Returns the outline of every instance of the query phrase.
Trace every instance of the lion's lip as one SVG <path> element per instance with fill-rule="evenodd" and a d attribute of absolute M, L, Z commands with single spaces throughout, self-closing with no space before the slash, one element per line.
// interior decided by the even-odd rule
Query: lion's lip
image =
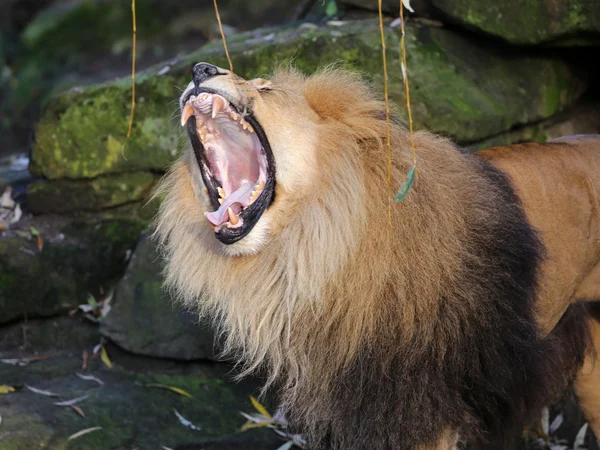
<path fill-rule="evenodd" d="M 224 95 L 208 90 L 198 89 L 187 96 L 182 108 L 182 122 L 187 128 L 209 197 L 214 210 L 205 212 L 206 218 L 215 230 L 218 239 L 227 244 L 235 242 L 243 237 L 250 231 L 273 200 L 274 194 L 274 162 L 270 146 L 262 128 L 251 114 L 243 115 Z"/>

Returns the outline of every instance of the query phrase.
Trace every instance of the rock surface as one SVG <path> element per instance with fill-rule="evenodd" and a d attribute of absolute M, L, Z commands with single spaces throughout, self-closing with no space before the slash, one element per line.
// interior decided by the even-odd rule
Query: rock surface
<path fill-rule="evenodd" d="M 456 23 L 467 28 L 493 36 L 514 44 L 528 44 L 587 45 L 600 43 L 600 3 L 594 0 L 560 0 L 540 1 L 482 0 L 478 1 L 468 0 L 412 0 L 411 5 L 418 16 L 427 15 L 448 23 Z M 370 11 L 377 11 L 377 1 L 369 0 L 342 0 L 340 3 Z M 396 17 L 399 12 L 399 1 L 383 0 L 383 11 Z"/>
<path fill-rule="evenodd" d="M 21 317 L 49 316 L 86 302 L 89 294 L 97 295 L 102 288 L 107 289 L 122 275 L 128 250 L 132 249 L 146 223 L 137 219 L 116 218 L 112 219 L 90 216 L 80 219 L 49 216 L 34 218 L 24 218 L 11 229 L 0 232 L 0 324 Z M 36 236 L 32 236 L 32 227 L 40 234 L 44 248 L 40 251 Z"/>
<path fill-rule="evenodd" d="M 2 421 L 0 432 L 0 450 L 61 449 L 80 450 L 133 449 L 186 448 L 184 444 L 194 444 L 193 448 L 262 450 L 276 448 L 282 443 L 271 430 L 256 430 L 244 433 L 238 431 L 245 420 L 238 411 L 253 412 L 248 396 L 257 394 L 255 379 L 238 384 L 231 383 L 230 367 L 222 364 L 182 364 L 132 356 L 113 347 L 106 347 L 113 368 L 106 367 L 96 355 L 89 358 L 87 370 L 82 370 L 82 354 L 85 349 L 90 354 L 100 338 L 95 326 L 80 319 L 64 317 L 48 320 L 37 320 L 15 324 L 0 331 L 0 360 L 36 356 L 50 356 L 23 367 L 0 363 L 0 378 L 5 385 L 20 386 L 26 385 L 61 395 L 56 398 L 39 395 L 25 388 L 0 397 Z M 54 402 L 82 397 L 88 396 L 76 404 L 85 413 L 85 418 L 69 407 L 55 406 Z M 182 389 L 194 398 L 189 398 L 164 388 L 148 386 L 150 383 Z M 103 428 L 69 441 L 69 435 L 91 427 Z M 175 410 L 200 429 L 190 429 L 179 422 Z M 76 373 L 96 376 L 104 385 L 79 378 Z"/>
<path fill-rule="evenodd" d="M 136 354 L 180 360 L 217 359 L 218 348 L 212 330 L 205 324 L 199 325 L 197 316 L 181 308 L 163 288 L 162 265 L 154 242 L 145 235 L 140 239 L 124 276 L 118 285 L 113 300 L 113 306 L 110 312 L 101 323 L 100 330 L 102 334 L 123 348 Z"/>
<path fill-rule="evenodd" d="M 66 213 L 76 211 L 96 211 L 121 205 L 126 203 L 143 200 L 148 194 L 155 180 L 155 176 L 149 173 L 141 172 L 136 172 L 103 177 L 90 180 L 59 180 L 47 181 L 41 180 L 31 183 L 28 188 L 29 209 L 35 214 L 51 213 Z"/>
<path fill-rule="evenodd" d="M 477 141 L 522 124 L 550 117 L 578 98 L 586 85 L 565 62 L 548 57 L 533 57 L 512 52 L 508 54 L 445 29 L 413 25 L 408 31 L 407 44 L 412 107 L 417 127 L 451 136 L 462 142 Z M 137 77 L 138 109 L 131 139 L 127 144 L 127 161 L 120 156 L 127 124 L 130 96 L 129 81 L 125 80 L 89 88 L 68 91 L 49 103 L 37 128 L 32 160 L 33 173 L 52 179 L 63 178 L 90 178 L 103 174 L 139 170 L 163 170 L 186 142 L 176 130 L 177 118 L 171 119 L 173 110 L 168 106 L 181 94 L 174 86 L 185 86 L 189 81 L 190 69 L 195 62 L 206 60 L 223 67 L 227 65 L 220 42 L 215 42 L 181 60 L 164 64 Z M 242 76 L 258 76 L 269 72 L 277 62 L 284 63 L 292 60 L 299 69 L 310 72 L 333 61 L 343 61 L 348 68 L 361 71 L 381 89 L 382 83 L 380 41 L 377 20 L 346 22 L 341 26 L 303 26 L 280 29 L 270 29 L 237 35 L 228 40 L 236 72 Z M 387 29 L 388 60 L 390 81 L 390 97 L 404 109 L 404 92 L 397 50 L 400 37 L 399 29 Z"/>

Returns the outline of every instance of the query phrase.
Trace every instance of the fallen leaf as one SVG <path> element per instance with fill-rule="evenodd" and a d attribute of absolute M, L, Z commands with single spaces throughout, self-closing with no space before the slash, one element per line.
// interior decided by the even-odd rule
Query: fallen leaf
<path fill-rule="evenodd" d="M 0 394 L 6 394 L 11 393 L 16 391 L 15 387 L 13 386 L 4 385 L 0 385 Z"/>
<path fill-rule="evenodd" d="M 103 343 L 102 342 L 94 346 L 92 353 L 93 351 L 93 354 L 97 354 L 103 347 Z"/>
<path fill-rule="evenodd" d="M 402 3 L 405 8 L 411 12 L 414 13 L 414 11 L 410 5 L 410 0 L 402 0 Z"/>
<path fill-rule="evenodd" d="M 251 429 L 268 427 L 270 425 L 274 424 L 274 422 L 270 420 L 264 421 L 265 422 L 253 423 L 253 422 L 249 420 L 240 428 L 240 431 L 243 432 Z"/>
<path fill-rule="evenodd" d="M 42 251 L 44 246 L 44 242 L 41 236 L 41 235 L 38 234 L 36 238 L 38 250 L 41 252 Z"/>
<path fill-rule="evenodd" d="M 48 391 L 42 390 L 32 387 L 28 385 L 25 385 L 26 388 L 31 391 L 37 394 L 52 397 L 59 397 L 59 395 L 55 393 Z"/>
<path fill-rule="evenodd" d="M 85 415 L 85 414 L 81 408 L 76 405 L 71 405 L 70 407 L 74 410 L 83 418 L 87 417 Z"/>
<path fill-rule="evenodd" d="M 33 362 L 40 361 L 51 357 L 53 355 L 39 355 L 41 356 L 36 356 L 27 358 L 15 359 L 0 359 L 0 362 L 7 364 L 23 367 Z"/>
<path fill-rule="evenodd" d="M 574 441 L 573 446 L 573 450 L 577 450 L 583 447 L 588 427 L 588 423 L 585 423 L 578 432 Z"/>
<path fill-rule="evenodd" d="M 53 403 L 58 406 L 71 406 L 77 404 L 77 403 L 86 399 L 90 396 L 89 395 L 85 395 L 80 397 L 69 400 L 58 402 Z"/>
<path fill-rule="evenodd" d="M 32 236 L 39 236 L 40 234 L 39 232 L 35 227 L 31 226 L 30 228 L 30 232 Z"/>
<path fill-rule="evenodd" d="M 89 357 L 89 354 L 87 350 L 84 350 L 82 354 L 82 369 L 83 371 L 87 370 Z"/>
<path fill-rule="evenodd" d="M 195 425 L 180 414 L 177 410 L 173 409 L 173 410 L 175 414 L 178 418 L 181 424 L 191 429 L 199 431 L 201 430 L 201 428 Z"/>
<path fill-rule="evenodd" d="M 79 373 L 75 373 L 76 375 L 77 376 L 82 379 L 88 381 L 94 381 L 100 385 L 103 386 L 104 384 L 104 382 L 100 379 L 92 375 L 84 375 Z"/>
<path fill-rule="evenodd" d="M 270 419 L 272 419 L 272 417 L 268 412 L 264 406 L 260 403 L 252 396 L 250 396 L 250 400 L 255 409 L 262 415 Z"/>
<path fill-rule="evenodd" d="M 99 426 L 95 427 L 93 427 L 85 429 L 82 430 L 73 434 L 68 437 L 68 441 L 70 441 L 78 438 L 89 433 L 100 430 L 103 428 Z"/>
<path fill-rule="evenodd" d="M 193 398 L 193 396 L 187 392 L 177 387 L 160 384 L 153 383 L 149 383 L 144 386 L 149 387 L 160 388 L 170 390 L 181 395 L 189 398 Z"/>
<path fill-rule="evenodd" d="M 548 436 L 549 434 L 549 410 L 548 408 L 544 408 L 541 413 L 540 424 L 544 435 Z"/>
<path fill-rule="evenodd" d="M 101 349 L 101 359 L 104 364 L 110 369 L 112 368 L 112 363 L 104 346 Z"/>
<path fill-rule="evenodd" d="M 549 433 L 547 433 L 551 435 L 554 433 L 559 429 L 563 422 L 563 414 L 559 413 L 554 419 L 550 425 L 549 428 Z"/>
<path fill-rule="evenodd" d="M 276 449 L 277 450 L 289 450 L 294 444 L 294 442 L 292 441 L 288 441 Z"/>

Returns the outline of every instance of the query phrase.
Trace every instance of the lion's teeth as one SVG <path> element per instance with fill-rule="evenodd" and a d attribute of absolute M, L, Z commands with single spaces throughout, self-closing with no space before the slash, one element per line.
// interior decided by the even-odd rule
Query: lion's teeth
<path fill-rule="evenodd" d="M 194 115 L 194 110 L 192 106 L 188 103 L 189 104 L 186 104 L 183 110 L 181 117 L 181 126 L 184 126 L 192 115 Z"/>
<path fill-rule="evenodd" d="M 260 180 L 258 184 L 256 186 L 255 190 L 260 191 L 262 191 L 264 187 L 265 183 L 264 180 Z"/>
<path fill-rule="evenodd" d="M 238 121 L 240 116 L 237 114 L 233 112 L 230 112 L 230 116 L 232 120 Z"/>
<path fill-rule="evenodd" d="M 236 216 L 231 208 L 228 208 L 229 220 L 232 225 L 236 225 L 239 221 L 239 218 Z"/>
<path fill-rule="evenodd" d="M 218 201 L 221 206 L 223 204 L 224 200 L 223 198 L 219 198 Z"/>
<path fill-rule="evenodd" d="M 221 198 L 225 198 L 225 194 L 223 189 L 222 187 L 218 187 L 217 189 L 218 193 Z"/>
<path fill-rule="evenodd" d="M 256 191 L 253 191 L 250 197 L 249 202 L 251 203 L 255 201 L 258 197 L 260 194 L 260 192 L 255 190 Z"/>
<path fill-rule="evenodd" d="M 220 97 L 216 96 L 213 98 L 212 109 L 212 118 L 214 119 L 219 112 L 225 107 L 225 101 Z"/>

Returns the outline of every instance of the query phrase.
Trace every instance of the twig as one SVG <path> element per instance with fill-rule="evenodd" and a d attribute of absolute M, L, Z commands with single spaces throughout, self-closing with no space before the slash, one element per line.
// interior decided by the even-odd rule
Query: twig
<path fill-rule="evenodd" d="M 135 74 L 136 52 L 136 36 L 137 32 L 136 27 L 136 17 L 135 0 L 132 0 L 131 8 L 132 10 L 132 21 L 133 25 L 132 44 L 132 76 L 131 74 L 132 82 L 132 92 L 131 105 L 130 116 L 127 135 L 125 141 L 122 146 L 122 155 L 125 160 L 128 159 L 125 157 L 124 150 L 125 144 L 129 139 L 131 135 L 132 128 L 134 115 L 135 105 Z"/>
<path fill-rule="evenodd" d="M 225 36 L 221 21 L 218 7 L 217 2 L 217 0 L 212 0 L 214 1 L 214 5 L 216 16 L 222 39 L 224 48 L 231 72 L 233 72 L 233 66 L 228 50 Z"/>
<path fill-rule="evenodd" d="M 391 228 L 392 223 L 392 210 L 391 165 L 391 133 L 389 108 L 388 87 L 387 62 L 386 57 L 386 49 L 383 23 L 382 0 L 378 0 L 379 24 L 381 37 L 384 80 L 384 93 L 386 112 L 387 145 L 387 152 L 388 156 L 387 169 L 388 197 L 388 220 Z"/>

